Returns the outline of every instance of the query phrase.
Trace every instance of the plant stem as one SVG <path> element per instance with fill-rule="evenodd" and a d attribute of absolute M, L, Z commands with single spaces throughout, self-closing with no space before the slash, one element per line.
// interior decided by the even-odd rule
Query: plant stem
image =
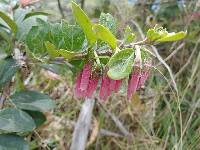
<path fill-rule="evenodd" d="M 62 6 L 61 5 L 60 0 L 57 0 L 59 10 L 61 14 L 62 18 L 65 18 L 65 16 L 63 12 Z"/>

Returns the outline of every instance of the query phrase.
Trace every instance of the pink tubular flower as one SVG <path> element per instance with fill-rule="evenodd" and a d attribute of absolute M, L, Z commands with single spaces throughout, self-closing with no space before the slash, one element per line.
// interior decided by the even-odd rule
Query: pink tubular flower
<path fill-rule="evenodd" d="M 109 97 L 111 92 L 110 87 L 111 79 L 106 75 L 108 74 L 105 74 L 102 79 L 101 85 L 100 89 L 99 94 L 100 99 L 105 100 Z"/>
<path fill-rule="evenodd" d="M 133 71 L 130 79 L 129 80 L 127 92 L 127 96 L 129 100 L 136 91 L 138 87 L 141 75 L 142 61 L 140 47 L 138 46 L 136 46 L 135 54 L 134 67 L 134 71 Z"/>
<path fill-rule="evenodd" d="M 111 79 L 110 87 L 111 91 L 115 92 L 116 94 L 118 92 L 122 82 L 122 80 L 113 80 Z"/>
<path fill-rule="evenodd" d="M 135 68 L 132 74 L 130 79 L 129 80 L 127 94 L 128 99 L 132 98 L 131 97 L 136 91 L 137 90 L 140 79 L 140 70 L 139 69 L 135 67 Z"/>
<path fill-rule="evenodd" d="M 75 98 L 81 98 L 85 96 L 85 91 L 82 91 L 80 88 L 82 73 L 81 71 L 77 76 L 77 78 L 75 84 L 75 88 L 74 92 Z"/>
<path fill-rule="evenodd" d="M 143 84 L 144 86 L 145 81 L 148 79 L 149 75 L 149 70 L 152 64 L 152 61 L 149 59 L 144 61 L 144 65 L 141 75 L 138 87 L 138 90 Z"/>
<path fill-rule="evenodd" d="M 100 89 L 99 94 L 100 99 L 105 100 L 109 97 L 112 91 L 114 92 L 118 92 L 119 89 L 122 82 L 122 80 L 114 80 L 108 77 L 107 73 L 106 72 L 104 76 L 103 76 Z"/>
<path fill-rule="evenodd" d="M 119 90 L 122 83 L 122 80 L 116 80 L 114 91 L 115 92 L 117 93 Z"/>
<path fill-rule="evenodd" d="M 76 99 L 77 98 L 92 97 L 93 94 L 96 89 L 96 88 L 98 84 L 99 78 L 96 74 L 96 76 L 92 75 L 92 65 L 89 63 L 87 63 L 83 68 L 83 69 L 78 75 L 76 80 L 74 94 Z"/>
<path fill-rule="evenodd" d="M 85 95 L 89 98 L 91 98 L 93 94 L 97 87 L 99 79 L 98 77 L 93 77 L 95 78 L 90 79 L 89 84 L 87 90 L 87 95 Z"/>
<path fill-rule="evenodd" d="M 90 77 L 92 69 L 92 67 L 90 63 L 88 63 L 84 65 L 82 73 L 81 81 L 80 85 L 80 89 L 83 91 L 87 90 L 87 89 L 89 82 Z"/>

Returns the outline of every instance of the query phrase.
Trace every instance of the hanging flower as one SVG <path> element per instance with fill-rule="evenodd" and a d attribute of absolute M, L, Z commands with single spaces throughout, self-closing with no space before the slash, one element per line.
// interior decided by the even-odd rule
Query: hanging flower
<path fill-rule="evenodd" d="M 78 75 L 75 83 L 75 87 L 74 94 L 76 98 L 82 98 L 86 97 L 91 98 L 93 94 L 96 89 L 97 85 L 98 85 L 99 77 L 98 75 L 95 75 L 95 73 L 92 73 L 92 67 L 91 63 L 88 63 L 84 65 L 83 69 Z"/>
<path fill-rule="evenodd" d="M 127 96 L 129 100 L 136 91 L 137 90 L 143 85 L 144 85 L 144 84 L 147 79 L 149 75 L 149 70 L 151 66 L 151 59 L 147 59 L 147 57 L 144 61 L 144 63 L 142 66 L 142 60 L 141 55 L 140 48 L 136 46 L 135 58 L 134 63 L 134 68 L 129 80 L 128 85 Z"/>
<path fill-rule="evenodd" d="M 137 90 L 141 75 L 140 77 L 141 73 L 140 75 L 140 68 L 135 67 L 134 71 L 133 71 L 130 79 L 129 80 L 128 85 L 127 96 L 129 100 L 136 91 Z"/>
<path fill-rule="evenodd" d="M 145 59 L 143 67 L 141 74 L 140 80 L 138 85 L 137 89 L 141 88 L 142 85 L 144 85 L 145 81 L 148 79 L 151 65 L 152 65 L 152 63 L 151 59 Z"/>
<path fill-rule="evenodd" d="M 135 55 L 134 65 L 134 69 L 129 80 L 128 84 L 127 95 L 127 96 L 129 100 L 136 91 L 140 80 L 141 75 L 142 63 L 141 52 L 139 46 L 136 46 Z"/>
<path fill-rule="evenodd" d="M 107 76 L 109 75 L 105 74 L 102 79 L 101 85 L 100 89 L 99 94 L 100 99 L 105 100 L 110 96 L 111 91 L 110 87 L 111 79 Z"/>

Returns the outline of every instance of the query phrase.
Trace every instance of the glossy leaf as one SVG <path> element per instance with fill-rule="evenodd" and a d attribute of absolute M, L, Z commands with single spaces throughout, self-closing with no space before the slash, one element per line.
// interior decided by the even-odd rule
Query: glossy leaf
<path fill-rule="evenodd" d="M 0 137 L 0 149 L 3 150 L 29 150 L 29 147 L 28 142 L 23 139 L 24 138 L 16 135 L 8 134 L 1 134 Z"/>
<path fill-rule="evenodd" d="M 72 6 L 73 14 L 77 22 L 83 30 L 88 40 L 91 45 L 95 43 L 96 41 L 96 37 L 92 29 L 92 25 L 93 26 L 90 20 L 83 10 L 74 2 L 72 2 Z"/>
<path fill-rule="evenodd" d="M 99 24 L 95 24 L 93 27 L 93 29 L 96 34 L 97 38 L 109 44 L 109 46 L 113 49 L 115 49 L 117 46 L 117 40 L 113 34 L 109 31 L 109 29 Z"/>
<path fill-rule="evenodd" d="M 21 91 L 16 93 L 10 97 L 11 101 L 17 106 L 15 107 L 26 110 L 38 111 L 45 112 L 49 110 L 54 108 L 55 105 L 53 101 L 47 95 L 34 91 Z"/>
<path fill-rule="evenodd" d="M 0 60 L 0 88 L 4 86 L 5 86 L 5 84 L 9 82 L 15 74 L 17 71 L 19 67 L 17 63 L 14 59 L 10 58 L 6 58 L 8 59 Z"/>
<path fill-rule="evenodd" d="M 187 33 L 188 32 L 184 32 L 182 31 L 177 33 L 172 32 L 174 33 L 168 33 L 168 35 L 160 39 L 156 40 L 158 42 L 167 42 L 180 40 L 184 38 L 185 38 L 185 37 Z"/>
<path fill-rule="evenodd" d="M 17 26 L 15 22 L 8 16 L 4 13 L 5 12 L 0 11 L 0 18 L 2 18 L 7 24 L 11 29 L 12 30 L 15 35 L 17 31 Z"/>
<path fill-rule="evenodd" d="M 108 63 L 109 70 L 107 74 L 108 74 L 108 75 L 111 79 L 118 80 L 122 79 L 126 77 L 131 73 L 134 61 L 134 50 L 130 48 L 126 48 L 128 49 L 124 49 L 120 51 L 119 52 L 114 54 L 111 58 Z"/>
<path fill-rule="evenodd" d="M 9 108 L 1 110 L 0 111 L 0 131 L 11 133 L 12 132 L 28 132 L 34 130 L 35 126 L 34 120 L 26 113 L 23 111 L 13 108 Z"/>
<path fill-rule="evenodd" d="M 36 16 L 40 15 L 45 16 L 51 15 L 50 14 L 46 12 L 42 12 L 38 11 L 39 12 L 30 12 L 26 14 L 23 20 L 23 21 L 30 17 Z"/>

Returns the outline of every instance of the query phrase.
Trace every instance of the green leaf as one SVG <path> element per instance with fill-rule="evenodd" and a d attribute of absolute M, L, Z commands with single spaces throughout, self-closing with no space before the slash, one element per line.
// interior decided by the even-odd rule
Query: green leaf
<path fill-rule="evenodd" d="M 16 35 L 16 39 L 20 41 L 23 41 L 23 43 L 26 39 L 26 37 L 28 33 L 33 26 L 37 26 L 37 24 L 38 24 L 36 20 L 38 19 L 36 18 L 39 18 L 43 20 L 47 20 L 47 18 L 48 17 L 39 15 L 30 17 L 25 20 L 24 21 L 24 17 L 32 11 L 31 8 L 21 9 L 23 8 L 19 8 L 15 10 L 14 11 L 14 15 L 13 17 L 18 27 L 17 33 Z"/>
<path fill-rule="evenodd" d="M 11 18 L 1 11 L 0 12 L 0 16 L 7 24 L 11 29 L 12 30 L 15 35 L 17 31 L 17 25 L 16 24 Z"/>
<path fill-rule="evenodd" d="M 15 107 L 26 110 L 38 111 L 45 112 L 49 110 L 54 108 L 55 104 L 47 95 L 34 91 L 23 91 L 21 92 L 17 92 L 13 95 L 10 97 L 11 101 L 17 106 Z"/>
<path fill-rule="evenodd" d="M 41 112 L 37 111 L 23 110 L 30 115 L 33 119 L 36 125 L 36 127 L 38 127 L 42 125 L 42 123 L 43 125 L 46 120 L 46 116 Z"/>
<path fill-rule="evenodd" d="M 154 41 L 159 39 L 167 35 L 167 34 L 166 30 L 161 31 L 163 30 L 161 29 L 160 31 L 156 31 L 156 29 L 149 29 L 147 32 L 147 37 L 150 41 Z"/>
<path fill-rule="evenodd" d="M 99 20 L 99 24 L 100 24 L 106 27 L 115 35 L 117 30 L 117 27 L 116 22 L 114 18 L 111 14 L 107 13 L 101 13 Z"/>
<path fill-rule="evenodd" d="M 57 51 L 59 52 L 58 53 L 66 59 L 70 60 L 74 58 L 78 53 L 75 53 L 67 50 L 61 49 Z"/>
<path fill-rule="evenodd" d="M 80 7 L 81 6 L 79 6 L 74 2 L 72 2 L 72 6 L 73 14 L 77 22 L 83 30 L 88 40 L 91 45 L 95 43 L 96 41 L 96 37 L 92 29 L 92 25 L 93 26 L 89 18 L 88 17 Z"/>
<path fill-rule="evenodd" d="M 71 52 L 71 51 L 75 52 L 82 51 L 83 43 L 84 45 L 85 36 L 82 30 L 79 26 L 75 25 L 70 25 L 63 21 L 64 22 L 59 23 L 51 24 L 41 20 L 38 20 L 38 25 L 33 27 L 32 28 L 29 32 L 27 36 L 26 42 L 28 47 L 32 53 L 33 53 L 37 56 L 42 56 L 48 53 L 52 56 L 54 57 L 58 56 L 57 52 L 54 50 L 65 49 L 66 49 Z M 49 47 L 49 49 L 46 48 Z"/>
<path fill-rule="evenodd" d="M 131 26 L 127 26 L 125 29 L 124 38 L 124 42 L 125 44 L 129 44 L 129 43 L 133 42 L 133 41 L 135 38 L 136 37 L 134 33 L 132 33 L 132 31 L 130 27 Z"/>
<path fill-rule="evenodd" d="M 180 40 L 184 38 L 185 38 L 185 37 L 187 34 L 187 32 L 180 31 L 182 32 L 174 33 L 176 32 L 170 33 L 168 33 L 168 35 L 160 39 L 156 40 L 156 42 L 167 42 Z"/>
<path fill-rule="evenodd" d="M 11 52 L 13 45 L 12 40 L 8 33 L 2 29 L 2 31 L 0 28 L 0 44 L 1 42 L 0 49 L 0 60 L 5 58 L 11 54 Z"/>
<path fill-rule="evenodd" d="M 33 26 L 29 32 L 26 38 L 26 43 L 30 51 L 37 56 L 41 56 L 41 55 L 45 54 L 46 50 L 46 46 L 45 48 L 43 41 L 44 43 L 45 36 L 47 35 L 46 31 L 37 26 Z"/>
<path fill-rule="evenodd" d="M 184 38 L 186 36 L 187 32 L 183 32 L 183 31 L 176 33 L 175 32 L 169 33 L 162 27 L 157 27 L 156 25 L 153 29 L 149 29 L 147 33 L 147 39 L 154 42 L 167 42 L 180 40 Z"/>
<path fill-rule="evenodd" d="M 58 50 L 56 50 L 56 48 L 53 44 L 48 41 L 44 43 L 46 44 L 45 45 L 48 53 L 52 58 L 60 56 L 59 55 Z"/>
<path fill-rule="evenodd" d="M 64 21 L 63 21 L 59 24 L 52 24 L 50 28 L 51 30 L 50 35 L 52 36 L 49 39 L 50 42 L 55 45 L 57 49 L 66 49 L 70 51 L 74 51 L 79 52 L 77 51 L 82 51 L 82 48 L 85 40 L 85 36 L 83 30 L 79 27 L 81 26 L 75 25 L 70 25 Z"/>
<path fill-rule="evenodd" d="M 5 84 L 9 82 L 15 74 L 17 71 L 19 67 L 17 63 L 14 59 L 10 58 L 6 58 L 8 59 L 0 60 L 0 88 L 4 86 L 5 86 Z"/>
<path fill-rule="evenodd" d="M 55 46 L 49 42 L 47 42 L 49 41 L 45 42 L 45 44 L 48 54 L 52 57 L 57 57 L 61 56 L 65 58 L 66 59 L 70 60 L 74 58 L 77 54 L 80 54 L 78 53 L 74 53 L 74 52 L 63 49 L 57 50 Z"/>
<path fill-rule="evenodd" d="M 134 50 L 130 48 L 126 48 L 128 49 L 124 49 L 114 54 L 110 59 L 108 63 L 109 70 L 107 74 L 108 74 L 109 77 L 115 80 L 119 80 L 124 78 L 128 76 L 129 76 L 130 72 L 131 73 L 134 61 Z"/>
<path fill-rule="evenodd" d="M 93 27 L 94 32 L 95 31 L 97 38 L 109 44 L 109 46 L 113 49 L 115 49 L 117 46 L 117 40 L 113 34 L 109 31 L 109 29 L 99 24 L 95 24 Z"/>
<path fill-rule="evenodd" d="M 41 15 L 46 16 L 50 15 L 50 14 L 46 12 L 42 12 L 38 11 L 39 12 L 30 12 L 26 14 L 23 20 L 23 21 L 30 17 Z"/>
<path fill-rule="evenodd" d="M 26 113 L 23 111 L 13 108 L 9 108 L 1 110 L 0 111 L 0 131 L 12 133 L 10 132 L 28 132 L 34 130 L 35 126 L 34 120 Z"/>
<path fill-rule="evenodd" d="M 29 150 L 29 147 L 28 142 L 23 139 L 24 138 L 16 135 L 8 134 L 1 134 L 0 137 L 0 149 L 3 150 Z"/>

